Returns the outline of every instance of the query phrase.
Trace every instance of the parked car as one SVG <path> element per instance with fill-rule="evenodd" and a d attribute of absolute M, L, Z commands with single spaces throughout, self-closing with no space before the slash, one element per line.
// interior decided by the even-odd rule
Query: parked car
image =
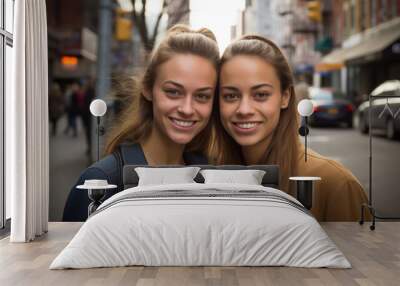
<path fill-rule="evenodd" d="M 400 135 L 400 80 L 389 80 L 391 81 L 386 81 L 374 89 L 371 94 L 372 102 L 371 123 L 372 129 L 379 130 L 384 130 L 387 138 L 394 139 Z M 361 133 L 367 133 L 369 130 L 369 112 L 370 108 L 369 99 L 359 106 L 356 112 L 356 116 L 358 123 L 358 127 Z"/>
<path fill-rule="evenodd" d="M 353 115 L 354 107 L 352 103 L 344 98 L 343 94 L 332 89 L 311 87 L 309 89 L 309 95 L 314 105 L 314 109 L 313 113 L 310 117 L 310 125 L 338 125 L 343 123 L 347 125 L 346 126 L 351 128 L 353 124 Z"/>

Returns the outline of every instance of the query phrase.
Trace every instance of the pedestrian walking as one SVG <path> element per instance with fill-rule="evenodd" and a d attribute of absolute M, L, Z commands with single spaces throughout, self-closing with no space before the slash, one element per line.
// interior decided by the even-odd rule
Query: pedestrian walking
<path fill-rule="evenodd" d="M 64 113 L 65 107 L 65 102 L 64 97 L 61 91 L 60 86 L 56 83 L 52 83 L 49 93 L 49 98 L 48 102 L 49 106 L 49 117 L 51 124 L 51 134 L 52 136 L 56 136 L 57 132 L 57 125 L 59 120 Z"/>
<path fill-rule="evenodd" d="M 91 127 L 92 117 L 90 111 L 90 105 L 93 100 L 95 97 L 94 81 L 93 79 L 89 79 L 85 85 L 84 89 L 83 90 L 83 102 L 80 114 L 82 121 L 85 134 L 87 147 L 86 150 L 86 155 L 90 155 L 91 153 Z"/>
<path fill-rule="evenodd" d="M 80 90 L 80 86 L 79 83 L 74 83 L 70 86 L 71 87 L 67 89 L 65 97 L 66 97 L 67 109 L 66 107 L 68 117 L 68 121 L 66 129 L 64 130 L 64 134 L 68 135 L 71 129 L 74 137 L 78 136 L 77 135 L 77 124 L 76 120 L 78 115 L 79 115 L 80 110 L 79 109 L 78 99 Z"/>

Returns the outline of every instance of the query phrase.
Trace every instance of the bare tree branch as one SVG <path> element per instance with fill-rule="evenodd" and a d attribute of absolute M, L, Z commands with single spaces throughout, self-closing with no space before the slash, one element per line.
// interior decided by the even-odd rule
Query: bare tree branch
<path fill-rule="evenodd" d="M 190 11 L 188 0 L 169 0 L 167 4 L 168 4 L 168 7 L 167 12 L 169 17 L 168 18 L 168 23 L 167 27 L 168 29 L 174 25 L 182 22 L 186 23 L 188 22 L 188 18 Z"/>
<path fill-rule="evenodd" d="M 146 9 L 145 8 L 146 0 L 142 0 L 142 5 L 143 5 L 142 9 L 138 15 L 138 13 L 135 8 L 135 0 L 132 1 L 133 7 L 133 13 L 132 13 L 134 25 L 136 25 L 137 28 L 139 32 L 142 42 L 143 46 L 147 49 L 148 43 L 148 35 L 145 14 Z"/>
<path fill-rule="evenodd" d="M 157 35 L 158 35 L 158 30 L 162 17 L 164 14 L 166 10 L 167 5 L 167 1 L 165 0 L 163 0 L 163 2 L 161 10 L 157 18 L 156 24 L 155 24 L 152 35 L 150 43 L 151 43 L 152 48 L 154 47 Z"/>
<path fill-rule="evenodd" d="M 149 52 L 154 48 L 155 42 L 158 34 L 161 21 L 163 16 L 166 12 L 169 4 L 169 0 L 163 0 L 161 10 L 157 17 L 157 19 L 151 35 L 149 33 L 148 27 L 146 21 L 146 10 L 147 0 L 141 0 L 142 5 L 142 9 L 140 12 L 135 9 L 136 0 L 131 0 L 133 5 L 132 17 L 134 24 L 138 30 L 140 35 L 143 46 L 146 51 Z M 178 22 L 185 16 L 190 12 L 187 8 L 183 11 L 179 11 L 174 17 Z"/>
<path fill-rule="evenodd" d="M 133 12 L 132 10 L 133 14 L 133 15 L 137 15 L 136 14 L 135 6 L 136 0 L 132 0 Z"/>
<path fill-rule="evenodd" d="M 140 16 L 143 36 L 142 37 L 143 43 L 146 49 L 146 51 L 149 43 L 148 31 L 147 29 L 146 16 L 146 0 L 142 0 L 142 10 Z"/>
<path fill-rule="evenodd" d="M 142 0 L 142 4 L 143 8 L 142 9 L 144 15 L 146 11 L 146 8 L 147 0 Z"/>

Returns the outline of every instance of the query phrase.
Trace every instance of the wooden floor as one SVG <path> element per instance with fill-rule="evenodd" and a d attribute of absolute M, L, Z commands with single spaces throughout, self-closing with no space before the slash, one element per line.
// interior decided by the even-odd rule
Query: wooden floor
<path fill-rule="evenodd" d="M 353 268 L 348 270 L 330 269 L 314 269 L 279 267 L 130 267 L 75 270 L 48 270 L 49 265 L 55 257 L 66 245 L 80 227 L 81 223 L 50 223 L 48 234 L 30 243 L 9 243 L 8 237 L 0 241 L 0 286 L 35 285 L 66 285 L 70 286 L 81 285 L 134 285 L 139 286 L 165 285 L 169 286 L 188 285 L 225 285 L 229 286 L 238 285 L 327 285 L 400 285 L 400 222 L 378 222 L 376 231 L 370 231 L 368 225 L 360 226 L 356 223 L 324 223 L 323 226 L 331 238 L 344 253 L 352 264 Z"/>

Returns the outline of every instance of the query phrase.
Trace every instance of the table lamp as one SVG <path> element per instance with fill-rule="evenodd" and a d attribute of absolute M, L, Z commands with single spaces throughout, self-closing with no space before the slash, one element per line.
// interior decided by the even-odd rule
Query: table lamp
<path fill-rule="evenodd" d="M 84 185 L 77 186 L 78 189 L 84 189 L 88 190 L 88 196 L 91 201 L 88 207 L 88 216 L 95 212 L 98 207 L 102 202 L 106 194 L 106 190 L 115 188 L 118 186 L 108 184 L 107 180 L 91 179 L 89 180 L 85 180 Z M 104 134 L 104 128 L 100 126 L 100 118 L 105 115 L 107 109 L 107 105 L 102 99 L 96 99 L 91 102 L 90 107 L 90 111 L 92 115 L 96 117 L 97 121 L 97 127 L 96 131 L 97 137 L 97 161 L 99 160 L 100 154 L 100 147 L 99 140 L 100 136 Z"/>
<path fill-rule="evenodd" d="M 92 115 L 96 117 L 97 125 L 96 133 L 97 135 L 97 162 L 99 159 L 100 150 L 99 141 L 99 137 L 104 134 L 104 128 L 100 128 L 100 118 L 105 115 L 105 114 L 107 110 L 107 106 L 105 102 L 100 99 L 96 99 L 91 102 L 90 107 L 90 111 Z"/>
<path fill-rule="evenodd" d="M 308 209 L 312 209 L 313 195 L 313 182 L 317 180 L 321 180 L 321 177 L 302 176 L 304 177 L 297 176 L 295 177 L 290 177 L 289 180 L 296 181 L 297 189 L 297 199 Z M 300 135 L 305 137 L 305 162 L 307 162 L 307 135 L 309 134 L 308 121 L 308 117 L 312 115 L 313 111 L 313 105 L 311 100 L 307 99 L 302 99 L 298 104 L 297 109 L 299 113 L 304 119 L 304 126 L 303 123 L 303 119 L 301 125 L 298 131 Z"/>
<path fill-rule="evenodd" d="M 304 137 L 305 137 L 305 162 L 307 162 L 307 135 L 309 134 L 308 121 L 308 117 L 312 115 L 313 111 L 313 105 L 311 100 L 307 99 L 302 99 L 298 104 L 297 109 L 299 113 L 304 119 L 304 126 L 302 123 L 299 129 L 299 134 Z"/>

